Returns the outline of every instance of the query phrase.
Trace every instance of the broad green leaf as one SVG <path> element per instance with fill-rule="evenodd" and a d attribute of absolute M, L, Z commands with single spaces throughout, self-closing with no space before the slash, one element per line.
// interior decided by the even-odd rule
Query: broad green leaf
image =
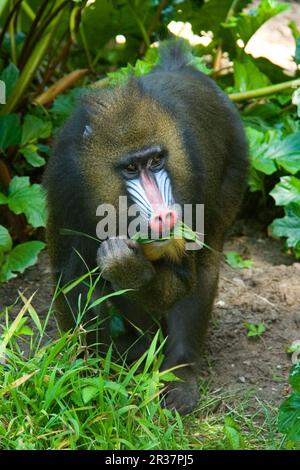
<path fill-rule="evenodd" d="M 21 318 L 15 331 L 16 334 L 18 334 L 20 330 L 21 330 L 28 320 L 28 317 L 27 316 L 23 316 L 25 317 Z"/>
<path fill-rule="evenodd" d="M 38 150 L 48 155 L 50 155 L 50 150 L 51 152 L 50 146 L 44 144 L 38 143 L 37 146 Z"/>
<path fill-rule="evenodd" d="M 110 80 L 111 85 L 113 86 L 117 86 L 122 85 L 122 84 L 127 82 L 130 75 L 134 75 L 135 71 L 134 67 L 130 64 L 129 63 L 127 67 L 122 67 L 116 71 L 107 73 L 107 75 Z"/>
<path fill-rule="evenodd" d="M 240 432 L 236 424 L 232 418 L 228 416 L 226 416 L 224 420 L 225 421 L 224 428 L 224 433 L 226 437 L 227 443 L 227 447 L 232 450 L 236 450 L 240 449 L 243 445 L 243 440 Z"/>
<path fill-rule="evenodd" d="M 300 64 L 300 35 L 296 40 L 295 58 L 295 60 L 296 64 Z"/>
<path fill-rule="evenodd" d="M 296 203 L 300 204 L 300 179 L 294 176 L 285 176 L 280 178 L 280 182 L 275 185 L 274 189 L 269 193 L 275 200 L 277 205 L 281 206 L 285 206 L 291 203 Z"/>
<path fill-rule="evenodd" d="M 37 261 L 37 257 L 40 252 L 45 246 L 44 242 L 36 241 L 30 241 L 18 245 L 14 248 L 6 255 L 5 260 L 0 269 L 0 282 L 4 282 L 16 276 L 16 273 L 23 273 L 27 267 L 34 265 Z"/>
<path fill-rule="evenodd" d="M 244 325 L 248 332 L 247 335 L 249 337 L 261 336 L 266 330 L 266 327 L 264 323 L 254 324 L 255 323 L 245 322 Z"/>
<path fill-rule="evenodd" d="M 16 84 L 19 77 L 19 71 L 15 64 L 11 63 L 1 72 L 0 76 L 0 80 L 4 81 L 6 88 L 6 99 L 9 97 L 13 89 Z"/>
<path fill-rule="evenodd" d="M 257 57 L 255 58 L 251 56 L 251 58 L 259 69 L 262 72 L 270 79 L 272 83 L 276 84 L 277 83 L 281 83 L 287 80 L 287 76 L 284 72 L 282 68 L 278 65 L 275 64 L 268 59 L 264 57 Z M 278 99 L 283 93 L 290 94 L 290 90 L 286 92 L 282 92 L 274 96 L 274 99 Z"/>
<path fill-rule="evenodd" d="M 247 127 L 246 130 L 247 139 L 249 144 L 250 157 L 253 168 L 265 174 L 269 175 L 275 172 L 277 169 L 276 165 L 272 158 L 268 154 L 270 144 L 267 142 L 265 142 L 265 134 L 258 130 L 251 127 Z"/>
<path fill-rule="evenodd" d="M 300 392 L 300 362 L 299 362 L 293 366 L 290 372 L 289 377 L 289 382 L 292 386 L 295 391 Z"/>
<path fill-rule="evenodd" d="M 25 324 L 22 328 L 17 331 L 17 333 L 18 335 L 33 336 L 34 334 L 33 330 L 28 326 L 26 325 Z"/>
<path fill-rule="evenodd" d="M 102 0 L 91 3 L 83 9 L 80 27 L 80 35 L 78 35 L 79 44 L 83 46 L 85 44 L 91 52 L 96 52 L 106 44 L 110 39 L 114 39 L 117 34 L 122 34 L 126 37 L 130 38 L 134 45 L 138 47 L 143 37 L 141 26 L 147 31 L 151 21 L 157 9 L 157 7 L 152 0 L 135 0 L 134 2 L 121 0 Z M 129 40 L 126 45 L 128 48 L 130 44 Z"/>
<path fill-rule="evenodd" d="M 199 1 L 195 2 L 183 2 L 179 5 L 181 12 L 176 19 L 183 21 L 187 21 L 191 22 L 194 32 L 197 33 L 201 31 L 212 31 L 217 36 L 220 32 L 220 24 L 226 21 L 229 16 L 242 10 L 249 2 L 249 0 L 239 0 L 235 2 L 232 0 L 209 0 L 201 3 L 204 5 L 199 8 Z"/>
<path fill-rule="evenodd" d="M 9 114 L 5 115 L 0 115 L 0 150 L 4 150 L 9 147 L 15 145 L 19 145 L 21 141 L 21 130 L 20 121 L 19 117 L 15 114 Z"/>
<path fill-rule="evenodd" d="M 244 92 L 246 91 L 264 87 L 270 85 L 271 83 L 268 77 L 259 70 L 259 69 L 251 59 L 247 59 L 242 62 L 235 60 L 234 63 L 234 86 L 237 92 Z"/>
<path fill-rule="evenodd" d="M 268 20 L 279 13 L 289 8 L 289 4 L 284 4 L 274 0 L 260 0 L 256 6 L 249 11 L 240 13 L 238 16 L 233 16 L 225 23 L 222 26 L 230 31 L 235 39 L 239 38 L 243 40 L 245 46 L 257 30 Z"/>
<path fill-rule="evenodd" d="M 148 73 L 152 70 L 153 66 L 153 64 L 148 63 L 142 60 L 138 59 L 136 62 L 135 67 L 135 75 L 139 77 Z"/>
<path fill-rule="evenodd" d="M 179 377 L 177 377 L 174 373 L 167 370 L 165 371 L 161 371 L 159 374 L 160 379 L 165 382 L 169 382 L 180 381 Z"/>
<path fill-rule="evenodd" d="M 190 65 L 191 65 L 201 72 L 207 75 L 211 74 L 211 69 L 208 68 L 205 63 L 202 57 L 200 57 L 194 56 L 190 63 Z"/>
<path fill-rule="evenodd" d="M 46 121 L 37 117 L 33 115 L 27 114 L 25 117 L 22 129 L 22 135 L 21 144 L 24 145 L 30 142 L 32 142 L 42 138 L 48 138 L 51 134 L 52 129 L 52 125 L 50 121 Z"/>
<path fill-rule="evenodd" d="M 264 132 L 247 126 L 246 131 L 249 144 L 251 161 L 254 168 L 266 174 L 271 174 L 276 171 L 277 167 L 281 167 L 292 174 L 296 174 L 300 169 L 300 132 L 298 131 L 283 138 L 280 131 L 275 129 Z"/>
<path fill-rule="evenodd" d="M 86 404 L 88 403 L 99 394 L 99 387 L 91 386 L 87 386 L 82 389 L 82 399 L 84 404 Z"/>
<path fill-rule="evenodd" d="M 269 103 L 258 104 L 252 108 L 250 107 L 245 109 L 242 116 L 243 120 L 247 123 L 247 119 L 253 117 L 260 119 L 258 130 L 264 131 L 269 129 L 273 127 L 266 123 L 266 120 L 278 116 L 278 114 L 281 110 L 281 107 L 279 105 L 272 102 L 267 102 Z"/>
<path fill-rule="evenodd" d="M 9 208 L 16 214 L 24 213 L 29 223 L 34 227 L 44 227 L 46 223 L 46 204 L 45 195 L 40 184 L 36 184 L 30 185 L 29 177 L 19 177 L 15 176 L 11 182 L 9 187 L 8 202 Z"/>
<path fill-rule="evenodd" d="M 117 394 L 119 394 L 127 398 L 128 397 L 128 393 L 126 389 L 123 385 L 122 383 L 118 383 L 110 380 L 106 380 L 104 384 L 104 388 L 107 390 L 111 390 L 109 391 L 114 392 Z"/>
<path fill-rule="evenodd" d="M 30 186 L 30 181 L 28 176 L 23 177 L 19 177 L 15 176 L 11 181 L 9 187 L 9 194 L 13 193 L 17 191 L 25 188 L 29 186 Z"/>
<path fill-rule="evenodd" d="M 83 93 L 84 89 L 78 87 L 65 94 L 57 96 L 55 100 L 51 109 L 51 113 L 55 118 L 55 125 L 60 126 L 70 115 L 73 111 L 80 96 Z"/>
<path fill-rule="evenodd" d="M 226 251 L 225 254 L 226 262 L 233 268 L 251 268 L 253 264 L 253 261 L 249 259 L 248 260 L 244 260 L 238 252 L 234 251 Z"/>
<path fill-rule="evenodd" d="M 293 203 L 285 207 L 285 216 L 279 219 L 275 219 L 270 226 L 271 232 L 274 237 L 287 237 L 286 243 L 289 248 L 293 248 L 296 257 L 300 259 L 300 205 Z"/>
<path fill-rule="evenodd" d="M 296 132 L 296 133 L 289 135 L 280 141 L 274 140 L 265 152 L 265 156 L 272 159 L 276 161 L 279 166 L 283 168 L 287 171 L 292 174 L 296 174 L 300 169 L 300 132 Z"/>
<path fill-rule="evenodd" d="M 278 422 L 278 428 L 280 432 L 286 434 L 289 440 L 296 441 L 294 442 L 300 441 L 300 392 L 294 392 L 291 396 L 284 400 L 280 407 L 279 411 Z"/>
<path fill-rule="evenodd" d="M 35 145 L 33 144 L 29 144 L 24 147 L 20 149 L 20 153 L 24 156 L 27 162 L 34 167 L 39 167 L 45 165 L 46 162 L 44 158 L 40 156 L 37 151 L 38 149 L 39 148 Z"/>
<path fill-rule="evenodd" d="M 251 115 L 242 115 L 242 119 L 245 126 L 245 128 L 251 128 L 258 131 L 263 132 L 265 132 L 273 128 L 273 126 L 271 126 L 263 119 L 259 116 Z"/>
<path fill-rule="evenodd" d="M 0 252 L 7 252 L 11 250 L 12 246 L 12 240 L 8 230 L 4 227 L 5 226 L 0 225 Z"/>
<path fill-rule="evenodd" d="M 296 107 L 297 105 L 297 116 L 300 117 L 300 87 L 294 91 L 294 92 L 292 96 L 292 102 Z"/>
<path fill-rule="evenodd" d="M 7 204 L 8 199 L 7 198 L 3 193 L 0 193 L 0 205 L 5 204 Z"/>
<path fill-rule="evenodd" d="M 147 50 L 143 60 L 148 63 L 153 65 L 154 66 L 158 63 L 159 59 L 159 48 L 151 47 L 150 46 Z"/>
<path fill-rule="evenodd" d="M 286 352 L 291 354 L 292 353 L 300 351 L 300 340 L 295 340 L 297 341 L 293 341 L 293 343 L 289 345 L 286 346 L 285 349 Z"/>
<path fill-rule="evenodd" d="M 260 191 L 264 193 L 265 189 L 264 182 L 264 174 L 261 172 L 257 171 L 253 166 L 250 167 L 248 184 L 250 192 Z"/>

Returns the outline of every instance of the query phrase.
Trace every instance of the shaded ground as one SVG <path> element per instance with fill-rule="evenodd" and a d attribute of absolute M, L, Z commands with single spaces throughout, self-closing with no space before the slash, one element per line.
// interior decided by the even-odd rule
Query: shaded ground
<path fill-rule="evenodd" d="M 285 351 L 286 346 L 296 340 L 300 340 L 300 263 L 293 263 L 293 259 L 282 252 L 282 243 L 268 238 L 262 233 L 252 230 L 247 227 L 242 227 L 242 235 L 232 237 L 226 244 L 225 250 L 235 250 L 255 261 L 252 269 L 233 269 L 224 263 L 222 267 L 219 288 L 207 343 L 208 354 L 202 365 L 209 365 L 204 374 L 209 375 L 212 388 L 222 388 L 226 390 L 247 390 L 251 387 L 257 396 L 270 402 L 278 402 L 288 393 L 287 382 L 288 372 L 291 366 L 291 357 Z M 249 339 L 243 322 L 264 323 L 266 327 L 265 333 L 260 337 Z"/>
<path fill-rule="evenodd" d="M 226 243 L 225 250 L 235 250 L 255 261 L 252 269 L 234 269 L 223 263 L 221 271 L 219 288 L 202 362 L 202 376 L 209 381 L 211 392 L 219 389 L 223 392 L 241 392 L 252 390 L 256 396 L 271 403 L 279 402 L 288 393 L 287 382 L 288 372 L 291 366 L 291 358 L 285 351 L 285 347 L 300 338 L 300 263 L 293 263 L 293 259 L 282 252 L 282 243 L 268 238 L 261 232 L 240 223 L 235 229 L 235 233 Z M 47 254 L 43 252 L 37 265 L 29 269 L 21 276 L 0 288 L 0 311 L 15 302 L 18 290 L 24 292 L 27 298 L 37 290 L 33 303 L 36 310 L 41 316 L 45 316 L 51 301 L 51 288 L 50 273 Z M 243 322 L 262 323 L 266 325 L 266 332 L 259 338 L 249 338 Z M 56 336 L 56 325 L 54 319 L 50 318 L 48 332 L 51 337 Z M 9 314 L 13 316 L 21 308 L 21 301 Z"/>

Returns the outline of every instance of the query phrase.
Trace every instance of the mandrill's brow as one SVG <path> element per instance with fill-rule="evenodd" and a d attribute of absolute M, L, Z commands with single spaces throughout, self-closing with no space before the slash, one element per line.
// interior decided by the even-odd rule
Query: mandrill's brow
<path fill-rule="evenodd" d="M 163 148 L 159 145 L 154 145 L 146 147 L 140 149 L 131 151 L 126 154 L 121 156 L 119 159 L 117 166 L 119 168 L 125 167 L 131 164 L 135 164 L 140 163 L 145 165 L 148 160 L 159 154 L 159 155 L 163 153 Z"/>

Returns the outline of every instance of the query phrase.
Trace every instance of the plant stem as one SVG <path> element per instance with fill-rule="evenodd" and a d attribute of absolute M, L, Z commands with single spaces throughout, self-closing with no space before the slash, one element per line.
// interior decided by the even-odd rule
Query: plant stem
<path fill-rule="evenodd" d="M 253 90 L 245 91 L 247 92 L 233 93 L 228 95 L 231 101 L 238 102 L 247 100 L 260 98 L 264 96 L 270 95 L 291 88 L 295 88 L 300 87 L 300 78 L 292 80 L 273 85 Z"/>
<path fill-rule="evenodd" d="M 167 6 L 168 0 L 161 0 L 159 5 L 147 31 L 147 36 L 150 42 L 150 37 L 152 33 L 155 29 L 157 24 L 158 23 L 163 9 Z M 144 39 L 140 47 L 139 53 L 142 55 L 145 53 L 146 45 L 146 43 Z"/>
<path fill-rule="evenodd" d="M 150 41 L 147 32 L 143 23 L 137 14 L 135 10 L 130 1 L 131 0 L 127 0 L 127 3 L 131 11 L 134 18 L 135 18 L 136 22 L 139 27 L 145 43 L 148 48 L 150 45 Z"/>
<path fill-rule="evenodd" d="M 18 2 L 14 5 L 7 18 L 3 26 L 0 36 L 0 46 L 4 38 L 6 32 L 9 27 L 10 22 L 12 19 L 12 18 L 19 7 L 22 1 L 23 0 L 18 0 Z M 4 10 L 5 6 L 5 4 L 2 8 L 0 1 L 0 15 L 3 7 Z"/>
<path fill-rule="evenodd" d="M 13 63 L 16 64 L 17 62 L 16 44 L 15 37 L 15 20 L 16 18 L 15 13 L 14 13 L 9 24 L 9 34 L 10 38 L 11 54 L 11 58 Z"/>
<path fill-rule="evenodd" d="M 20 56 L 18 60 L 18 65 L 19 69 L 22 69 L 25 64 L 26 60 L 27 51 L 32 39 L 32 37 L 37 29 L 38 29 L 38 25 L 47 7 L 47 1 L 44 0 L 40 5 L 38 9 L 34 19 L 31 24 L 28 32 L 26 36 L 26 39 L 21 52 Z"/>
<path fill-rule="evenodd" d="M 44 105 L 48 104 L 54 100 L 57 95 L 63 92 L 73 86 L 78 80 L 89 72 L 89 69 L 78 69 L 73 71 L 69 74 L 65 75 L 55 83 L 49 87 L 46 91 L 41 94 L 34 99 L 33 103 L 37 105 Z"/>
<path fill-rule="evenodd" d="M 27 1 L 24 0 L 21 5 L 22 8 L 25 12 L 31 21 L 34 21 L 35 17 L 35 13 L 34 12 L 31 8 L 27 2 Z"/>
<path fill-rule="evenodd" d="M 88 44 L 83 26 L 82 22 L 79 27 L 79 30 L 82 41 L 86 55 L 88 64 L 90 69 L 95 73 L 95 70 L 93 64 L 92 58 L 90 53 Z"/>
<path fill-rule="evenodd" d="M 235 11 L 237 5 L 239 0 L 233 0 L 231 5 L 228 11 L 226 16 L 225 21 L 226 22 L 234 15 Z"/>
<path fill-rule="evenodd" d="M 11 179 L 10 171 L 7 165 L 4 160 L 0 158 L 0 178 L 2 185 L 6 191 L 10 183 Z"/>

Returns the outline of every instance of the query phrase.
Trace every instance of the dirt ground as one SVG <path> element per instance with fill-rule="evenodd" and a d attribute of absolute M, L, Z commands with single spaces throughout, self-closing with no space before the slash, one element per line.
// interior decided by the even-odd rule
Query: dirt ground
<path fill-rule="evenodd" d="M 244 224 L 240 222 L 235 225 L 233 233 L 226 243 L 225 250 L 235 250 L 254 261 L 252 269 L 233 269 L 223 261 L 220 276 L 219 291 L 217 296 L 201 365 L 202 377 L 208 380 L 211 392 L 219 389 L 223 392 L 246 392 L 250 390 L 259 398 L 271 403 L 279 403 L 288 392 L 287 382 L 288 372 L 292 364 L 290 355 L 285 352 L 285 347 L 300 338 L 300 262 L 294 262 L 293 258 L 283 252 L 283 243 L 266 237 L 265 233 L 255 228 L 255 222 Z M 47 253 L 41 254 L 37 265 L 29 269 L 22 275 L 0 288 L 0 311 L 15 302 L 19 290 L 25 293 L 27 298 L 36 290 L 33 304 L 36 310 L 41 316 L 45 316 L 51 301 L 51 282 Z M 248 338 L 244 322 L 264 323 L 267 329 L 260 338 Z M 54 318 L 50 320 L 47 332 L 50 337 L 56 336 L 56 326 Z M 20 309 L 21 301 L 11 311 L 12 317 Z"/>

